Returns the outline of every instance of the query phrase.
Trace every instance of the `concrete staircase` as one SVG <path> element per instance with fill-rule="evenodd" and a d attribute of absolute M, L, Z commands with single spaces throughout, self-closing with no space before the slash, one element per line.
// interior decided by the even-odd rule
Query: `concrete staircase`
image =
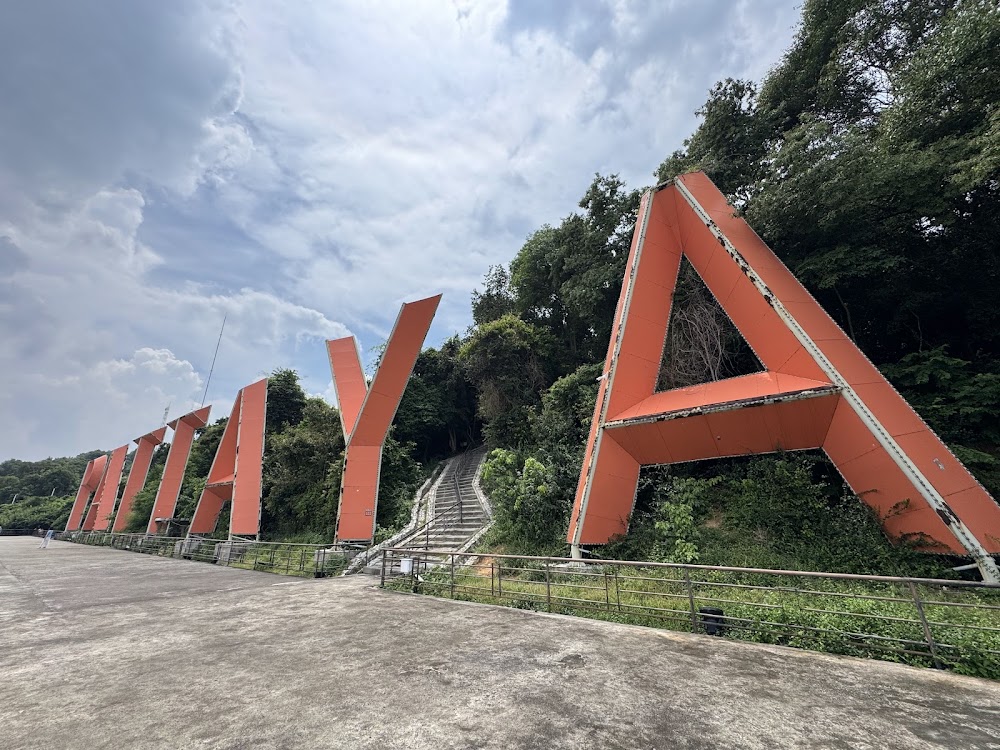
<path fill-rule="evenodd" d="M 431 521 L 395 546 L 434 551 L 452 551 L 459 550 L 489 523 L 490 519 L 479 500 L 474 488 L 474 480 L 479 467 L 485 456 L 485 449 L 477 449 L 456 457 L 447 468 L 433 500 Z"/>
<path fill-rule="evenodd" d="M 450 460 L 436 484 L 433 497 L 429 499 L 429 521 L 391 545 L 394 547 L 443 552 L 461 551 L 491 522 L 491 518 L 480 501 L 474 485 L 476 475 L 486 455 L 486 448 L 480 448 L 460 455 Z M 377 575 L 381 573 L 381 554 L 374 555 L 364 563 L 363 573 Z M 395 575 L 397 562 L 386 573 Z"/>

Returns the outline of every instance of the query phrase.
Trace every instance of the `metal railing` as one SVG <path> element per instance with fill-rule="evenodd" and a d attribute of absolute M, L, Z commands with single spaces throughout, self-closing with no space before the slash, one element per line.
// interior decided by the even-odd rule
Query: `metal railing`
<path fill-rule="evenodd" d="M 324 545 L 258 541 L 239 539 L 228 540 L 203 537 L 179 537 L 103 532 L 77 532 L 57 533 L 56 539 L 94 546 L 100 546 L 146 554 L 205 562 L 225 566 L 302 577 L 322 577 L 339 574 L 347 565 L 350 549 L 337 545 Z"/>
<path fill-rule="evenodd" d="M 434 595 L 671 629 L 954 670 L 964 674 L 1000 679 L 1000 585 L 966 581 L 743 568 L 703 565 L 441 552 L 396 548 L 383 551 L 381 585 Z"/>

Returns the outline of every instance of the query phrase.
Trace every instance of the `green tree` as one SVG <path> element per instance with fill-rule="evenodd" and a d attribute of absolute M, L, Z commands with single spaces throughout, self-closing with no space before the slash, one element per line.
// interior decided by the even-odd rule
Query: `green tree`
<path fill-rule="evenodd" d="M 295 370 L 279 368 L 273 371 L 268 379 L 266 419 L 266 433 L 270 435 L 279 434 L 288 426 L 295 426 L 303 419 L 306 402 L 306 396 L 299 382 L 299 375 Z"/>
<path fill-rule="evenodd" d="M 299 423 L 272 437 L 264 466 L 264 526 L 268 533 L 279 538 L 292 536 L 313 535 L 328 540 L 332 539 L 339 489 L 339 471 L 336 475 L 336 484 L 331 484 L 330 466 L 342 458 L 344 445 L 339 413 L 320 398 L 308 398 Z"/>
<path fill-rule="evenodd" d="M 544 227 L 531 236 L 511 264 L 511 287 L 514 292 L 516 309 L 522 320 L 549 330 L 556 345 L 550 353 L 554 363 L 569 372 L 580 364 L 595 361 L 604 356 L 628 256 L 639 198 L 639 191 L 629 191 L 617 175 L 603 176 L 597 175 L 579 203 L 584 214 L 571 214 L 557 227 Z"/>
<path fill-rule="evenodd" d="M 472 445 L 478 440 L 479 426 L 476 417 L 476 399 L 474 387 L 459 356 L 462 343 L 456 335 L 443 343 L 440 349 L 426 348 L 419 354 L 394 421 L 393 435 L 402 443 L 413 443 L 416 447 L 415 455 L 423 463 L 448 456 Z"/>
<path fill-rule="evenodd" d="M 484 279 L 482 291 L 474 290 L 472 296 L 472 314 L 475 325 L 481 325 L 498 319 L 504 316 L 515 312 L 515 300 L 510 284 L 510 273 L 502 264 L 490 267 Z"/>
<path fill-rule="evenodd" d="M 552 340 L 547 330 L 530 324 L 512 315 L 506 315 L 501 318 L 476 328 L 460 351 L 460 356 L 478 393 L 477 413 L 484 423 L 486 440 L 492 445 L 517 445 L 527 439 L 530 428 L 528 422 L 530 408 L 539 402 L 541 389 L 550 383 Z"/>

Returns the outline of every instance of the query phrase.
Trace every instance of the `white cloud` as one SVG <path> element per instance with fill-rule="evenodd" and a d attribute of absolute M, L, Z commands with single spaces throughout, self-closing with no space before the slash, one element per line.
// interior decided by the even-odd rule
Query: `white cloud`
<path fill-rule="evenodd" d="M 144 200 L 135 189 L 100 190 L 71 210 L 50 211 L 37 207 L 30 219 L 0 224 L 7 251 L 18 260 L 0 286 L 0 329 L 10 332 L 0 353 L 6 388 L 0 392 L 0 412 L 16 429 L 0 432 L 0 456 L 39 457 L 119 445 L 155 427 L 164 407 L 171 402 L 174 417 L 194 406 L 210 365 L 221 321 L 227 316 L 226 333 L 209 397 L 218 404 L 214 416 L 224 416 L 238 388 L 295 359 L 300 348 L 321 350 L 324 338 L 348 335 L 347 329 L 318 311 L 252 288 L 220 291 L 191 280 L 172 287 L 149 283 L 149 272 L 170 263 L 170 255 L 158 255 L 136 238 L 143 221 Z"/>
<path fill-rule="evenodd" d="M 247 235 L 287 260 L 288 291 L 309 305 L 321 306 L 334 296 L 337 315 L 376 338 L 384 335 L 400 301 L 439 291 L 446 292 L 441 315 L 453 323 L 468 320 L 468 296 L 490 263 L 508 261 L 532 229 L 569 213 L 595 171 L 620 172 L 633 186 L 648 183 L 656 166 L 687 134 L 707 90 L 722 75 L 760 75 L 790 35 L 793 17 L 789 3 L 707 2 L 699 4 L 621 2 L 572 7 L 565 3 L 478 3 L 452 7 L 446 4 L 299 3 L 292 12 L 265 2 L 248 2 L 242 9 L 245 30 L 239 58 L 246 77 L 241 114 L 254 125 L 259 151 L 252 187 L 238 177 L 222 189 L 222 203 Z M 528 11 L 529 19 L 513 24 L 512 15 Z M 267 209 L 274 201 L 283 204 L 278 215 Z"/>

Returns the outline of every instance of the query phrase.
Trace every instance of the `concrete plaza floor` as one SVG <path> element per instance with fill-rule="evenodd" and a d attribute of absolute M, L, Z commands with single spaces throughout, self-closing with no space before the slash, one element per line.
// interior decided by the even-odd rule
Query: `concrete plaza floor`
<path fill-rule="evenodd" d="M 579 619 L 380 591 L 367 578 L 304 580 L 59 542 L 39 551 L 36 538 L 0 537 L 0 748 L 398 748 L 402 749 L 631 748 L 1000 748 L 1000 683 L 905 667 Z"/>

